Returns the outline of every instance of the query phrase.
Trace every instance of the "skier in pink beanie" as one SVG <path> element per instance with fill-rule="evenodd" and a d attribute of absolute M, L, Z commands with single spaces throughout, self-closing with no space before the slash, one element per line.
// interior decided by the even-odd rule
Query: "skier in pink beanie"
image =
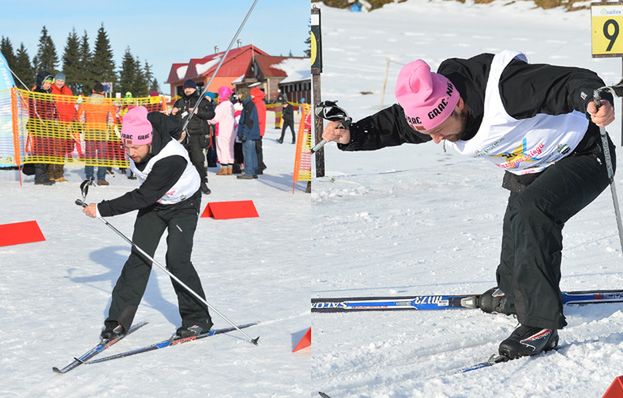
<path fill-rule="evenodd" d="M 459 93 L 451 82 L 443 75 L 431 72 L 430 66 L 424 61 L 419 59 L 408 64 L 401 69 L 396 84 L 395 94 L 399 104 L 403 107 L 407 120 L 414 129 L 428 131 L 438 126 L 448 118 L 452 113 L 459 100 Z"/>
<path fill-rule="evenodd" d="M 193 241 L 201 208 L 201 177 L 191 161 L 187 149 L 179 142 L 184 136 L 181 130 L 181 121 L 174 116 L 158 112 L 148 112 L 145 107 L 140 106 L 129 110 L 124 117 L 121 133 L 130 168 L 140 182 L 140 186 L 116 198 L 88 204 L 82 211 L 89 217 L 110 217 L 138 210 L 132 236 L 133 242 L 146 253 L 153 256 L 165 231 L 169 232 L 166 240 L 166 267 L 188 287 L 173 284 L 177 298 L 181 325 L 176 332 L 177 338 L 195 337 L 208 332 L 212 326 L 212 321 L 207 307 L 196 299 L 197 295 L 206 299 L 201 282 L 191 260 Z M 132 250 L 114 287 L 107 316 L 100 337 L 103 342 L 123 337 L 130 329 L 146 288 L 153 263 L 136 250 Z"/>
<path fill-rule="evenodd" d="M 141 145 L 150 144 L 152 141 L 152 126 L 147 117 L 148 111 L 144 106 L 139 106 L 129 110 L 124 117 L 121 132 L 121 136 L 124 144 L 129 145 Z"/>
<path fill-rule="evenodd" d="M 442 61 L 436 73 L 421 59 L 403 66 L 396 83 L 395 93 L 398 103 L 346 126 L 339 121 L 330 121 L 322 134 L 324 141 L 336 141 L 341 151 L 370 151 L 404 144 L 441 143 L 468 157 L 486 159 L 504 174 L 502 186 L 511 191 L 503 220 L 501 251 L 495 277 L 498 284 L 480 295 L 477 305 L 482 311 L 516 315 L 519 325 L 500 343 L 495 361 L 509 360 L 554 349 L 559 341 L 558 331 L 567 325 L 560 292 L 563 228 L 567 221 L 595 199 L 610 183 L 616 164 L 606 154 L 615 155 L 614 146 L 603 129 L 615 120 L 613 98 L 596 72 L 578 67 L 528 63 L 527 56 L 517 51 L 505 50 L 495 54 L 483 53 L 467 59 L 451 58 Z M 412 156 L 414 169 L 439 167 Z M 595 89 L 602 95 L 598 104 L 594 99 Z"/>

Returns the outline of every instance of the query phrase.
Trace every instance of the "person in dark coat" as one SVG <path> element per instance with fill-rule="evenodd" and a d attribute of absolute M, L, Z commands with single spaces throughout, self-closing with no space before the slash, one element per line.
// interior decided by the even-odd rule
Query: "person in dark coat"
<path fill-rule="evenodd" d="M 566 222 L 596 198 L 610 183 L 604 151 L 609 148 L 615 166 L 614 147 L 610 141 L 604 149 L 599 130 L 614 120 L 613 98 L 604 92 L 599 108 L 593 99 L 593 91 L 606 85 L 595 73 L 587 69 L 541 64 L 530 64 L 520 52 L 504 51 L 497 54 L 481 54 L 468 59 L 453 58 L 444 60 L 435 74 L 423 59 L 409 63 L 400 71 L 396 87 L 397 104 L 352 124 L 349 129 L 339 129 L 339 122 L 329 122 L 322 136 L 325 140 L 338 142 L 339 149 L 346 151 L 372 150 L 406 143 L 443 142 L 466 156 L 486 158 L 504 172 L 503 187 L 511 191 L 503 223 L 501 258 L 496 275 L 498 285 L 481 295 L 480 306 L 484 311 L 516 314 L 520 325 L 499 346 L 499 354 L 509 359 L 536 354 L 557 347 L 559 330 L 566 326 L 559 286 L 561 275 L 562 230 Z"/>
<path fill-rule="evenodd" d="M 201 178 L 201 190 L 205 195 L 211 192 L 207 185 L 208 180 L 205 162 L 206 158 L 204 154 L 204 149 L 208 147 L 209 139 L 209 130 L 207 121 L 215 116 L 213 103 L 202 99 L 195 114 L 190 120 L 187 127 L 187 136 L 183 138 L 185 145 L 188 149 L 191 161 L 196 168 Z M 189 116 L 196 104 L 200 99 L 200 94 L 197 89 L 197 84 L 192 80 L 186 80 L 184 83 L 184 93 L 183 97 L 176 101 L 172 110 L 172 115 L 176 116 L 183 124 Z"/>
<path fill-rule="evenodd" d="M 257 178 L 258 170 L 258 162 L 256 148 L 256 141 L 261 140 L 257 109 L 253 101 L 248 88 L 244 87 L 237 91 L 238 96 L 242 102 L 243 107 L 238 125 L 237 136 L 242 143 L 242 147 L 244 160 L 244 173 L 236 177 L 239 179 L 244 179 L 248 180 Z"/>
<path fill-rule="evenodd" d="M 35 185 L 53 185 L 56 181 L 50 178 L 49 171 L 53 157 L 55 157 L 59 143 L 54 139 L 55 125 L 58 115 L 56 107 L 52 97 L 44 95 L 52 93 L 52 86 L 54 79 L 52 75 L 45 71 L 37 73 L 35 87 L 32 91 L 34 94 L 29 97 L 29 106 L 28 108 L 29 116 L 26 127 L 32 139 L 33 144 L 32 157 L 39 159 L 34 165 Z"/>
<path fill-rule="evenodd" d="M 289 127 L 291 131 L 292 137 L 292 144 L 295 144 L 294 117 L 293 106 L 287 102 L 283 105 L 282 114 L 283 121 L 281 135 L 277 142 L 282 143 L 284 138 L 285 132 L 287 127 Z"/>
<path fill-rule="evenodd" d="M 153 257 L 163 233 L 168 231 L 166 261 L 167 269 L 205 300 L 205 295 L 196 271 L 191 262 L 193 239 L 197 224 L 201 198 L 199 174 L 189 158 L 187 150 L 176 140 L 180 138 L 180 126 L 176 118 L 157 112 L 148 113 L 145 107 L 140 106 L 130 110 L 124 117 L 121 136 L 126 152 L 130 159 L 130 167 L 141 183 L 140 187 L 112 200 L 104 200 L 98 204 L 92 203 L 84 208 L 84 213 L 91 217 L 108 217 L 138 210 L 132 240 L 134 244 Z M 123 335 L 129 330 L 146 287 L 151 269 L 151 263 L 133 248 L 112 293 L 112 300 L 101 338 L 106 340 Z M 177 283 L 172 283 L 177 296 L 182 324 L 176 333 L 180 337 L 194 336 L 208 331 L 213 326 L 208 308 Z"/>

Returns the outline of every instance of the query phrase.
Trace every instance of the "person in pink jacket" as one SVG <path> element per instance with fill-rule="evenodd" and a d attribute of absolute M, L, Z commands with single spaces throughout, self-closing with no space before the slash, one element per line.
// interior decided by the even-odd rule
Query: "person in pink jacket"
<path fill-rule="evenodd" d="M 215 117 L 208 121 L 211 125 L 216 125 L 216 132 L 217 138 L 216 143 L 218 160 L 221 165 L 221 169 L 215 175 L 231 175 L 234 162 L 234 145 L 236 134 L 235 125 L 234 108 L 230 98 L 232 91 L 228 86 L 221 86 L 218 91 L 219 104 L 215 107 Z"/>

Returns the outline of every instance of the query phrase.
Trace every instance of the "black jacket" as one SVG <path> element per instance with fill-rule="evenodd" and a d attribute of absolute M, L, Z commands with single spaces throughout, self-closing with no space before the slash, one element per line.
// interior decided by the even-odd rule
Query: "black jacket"
<path fill-rule="evenodd" d="M 516 119 L 530 118 L 540 113 L 555 115 L 568 113 L 574 110 L 585 112 L 594 90 L 605 85 L 597 74 L 587 69 L 539 64 L 529 64 L 520 60 L 513 60 L 504 70 L 500 77 L 499 90 L 506 112 Z M 431 140 L 430 136 L 418 132 L 412 129 L 406 121 L 403 109 L 400 105 L 396 104 L 350 125 L 351 140 L 349 144 L 338 144 L 339 149 L 347 151 L 372 150 L 409 143 L 419 144 Z M 466 128 L 461 137 L 462 140 L 470 140 L 478 131 L 483 117 L 485 92 L 493 54 L 485 53 L 469 59 L 455 58 L 444 60 L 437 71 L 448 78 L 455 86 L 469 109 Z M 573 153 L 580 153 L 598 151 L 599 129 L 589 118 L 587 132 Z M 521 191 L 541 174 L 516 175 L 505 171 L 502 186 L 514 192 Z M 601 97 L 614 104 L 611 94 L 605 94 Z"/>
<path fill-rule="evenodd" d="M 284 106 L 282 110 L 282 114 L 284 121 L 293 122 L 294 118 L 294 114 L 292 105 L 288 104 L 286 105 L 288 106 Z"/>
<path fill-rule="evenodd" d="M 196 113 L 191 119 L 187 128 L 189 135 L 206 135 L 210 133 L 206 121 L 211 119 L 215 116 L 214 105 L 209 101 L 205 99 L 200 102 L 200 103 Z M 174 107 L 179 109 L 175 117 L 183 124 L 188 116 L 182 118 L 182 113 L 187 112 L 190 114 L 200 96 L 199 92 L 195 91 L 192 95 L 188 96 L 185 95 L 174 103 Z"/>
<path fill-rule="evenodd" d="M 508 114 L 517 119 L 529 118 L 539 113 L 554 115 L 567 113 L 573 110 L 585 112 L 588 102 L 592 100 L 593 90 L 605 85 L 597 74 L 587 69 L 539 64 L 529 64 L 519 60 L 514 60 L 506 67 L 501 76 L 499 86 L 503 103 Z M 430 137 L 413 130 L 406 121 L 403 110 L 400 105 L 396 104 L 350 125 L 351 143 L 344 145 L 338 144 L 339 148 L 347 151 L 372 150 L 409 143 L 421 143 L 430 141 Z M 493 54 L 484 53 L 469 59 L 454 58 L 445 60 L 437 71 L 453 82 L 470 111 L 466 130 L 461 139 L 468 140 L 475 135 L 481 125 L 484 109 L 484 96 Z M 595 131 L 595 124 L 589 123 L 589 132 Z M 611 96 L 604 94 L 603 98 L 613 103 Z M 582 145 L 593 145 L 595 140 L 590 140 Z"/>
<path fill-rule="evenodd" d="M 187 163 L 185 157 L 174 155 L 158 160 L 154 165 L 143 184 L 138 188 L 110 201 L 104 200 L 98 204 L 98 211 L 102 217 L 112 216 L 126 213 L 134 210 L 147 208 L 151 206 L 172 207 L 182 207 L 195 206 L 192 202 L 196 195 L 182 202 L 170 205 L 161 205 L 156 202 L 176 183 L 183 173 Z M 174 117 L 165 115 L 159 112 L 150 112 L 147 117 L 153 126 L 151 152 L 144 160 L 136 165 L 139 170 L 143 170 L 151 158 L 159 153 L 168 142 L 179 137 L 181 126 L 178 120 Z"/>

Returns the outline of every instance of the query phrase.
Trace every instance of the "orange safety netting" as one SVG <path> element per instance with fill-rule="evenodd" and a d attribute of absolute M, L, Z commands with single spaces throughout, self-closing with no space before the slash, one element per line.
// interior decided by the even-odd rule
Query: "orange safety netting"
<path fill-rule="evenodd" d="M 12 137 L 8 139 L 6 129 L 0 130 L 0 160 L 5 164 L 18 166 L 24 164 L 35 163 L 97 166 L 125 168 L 129 165 L 120 140 L 121 124 L 125 113 L 133 106 L 145 106 L 150 111 L 166 110 L 166 102 L 163 97 L 119 98 L 108 98 L 96 94 L 88 97 L 56 95 L 39 93 L 13 88 L 10 96 L 11 100 L 10 109 Z M 0 108 L 6 109 L 6 104 L 0 104 Z"/>
<path fill-rule="evenodd" d="M 312 137 L 311 130 L 311 124 L 312 120 L 311 115 L 311 106 L 304 104 L 300 106 L 302 110 L 301 120 L 298 131 L 297 138 L 297 144 L 295 156 L 293 182 L 293 188 L 297 181 L 311 181 L 312 177 L 311 160 Z"/>

